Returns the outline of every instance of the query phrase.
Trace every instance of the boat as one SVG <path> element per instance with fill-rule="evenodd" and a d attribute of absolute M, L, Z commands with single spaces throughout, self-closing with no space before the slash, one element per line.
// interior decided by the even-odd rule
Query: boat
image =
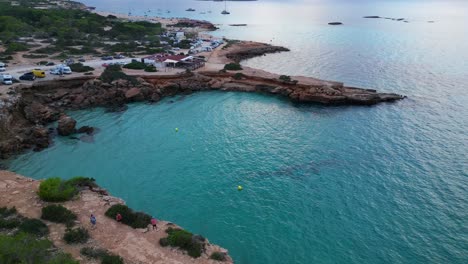
<path fill-rule="evenodd" d="M 225 8 L 221 13 L 221 14 L 226 15 L 230 14 L 231 13 L 227 11 L 226 4 L 226 0 L 224 0 L 225 4 Z"/>
<path fill-rule="evenodd" d="M 192 8 L 189 8 L 185 10 L 191 12 L 196 11 L 196 10 Z"/>

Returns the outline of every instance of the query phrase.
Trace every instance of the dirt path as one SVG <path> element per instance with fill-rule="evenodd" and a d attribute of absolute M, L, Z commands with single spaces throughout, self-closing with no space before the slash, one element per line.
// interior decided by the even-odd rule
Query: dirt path
<path fill-rule="evenodd" d="M 112 203 L 120 203 L 120 199 L 109 196 L 103 196 L 88 190 L 83 192 L 74 200 L 62 204 L 78 216 L 78 226 L 82 226 L 89 231 L 91 238 L 85 245 L 67 245 L 62 239 L 66 229 L 64 225 L 45 221 L 50 230 L 49 239 L 58 247 L 71 254 L 82 263 L 96 263 L 96 260 L 90 260 L 80 256 L 79 251 L 82 247 L 94 246 L 104 248 L 123 257 L 126 263 L 180 264 L 185 263 L 208 264 L 222 263 L 207 258 L 214 251 L 225 251 L 217 246 L 209 244 L 206 251 L 200 258 L 194 259 L 178 250 L 169 247 L 164 248 L 159 245 L 159 239 L 166 236 L 165 230 L 169 223 L 164 221 L 159 221 L 158 230 L 142 229 L 135 229 L 117 222 L 103 215 Z M 6 171 L 0 171 L 0 207 L 15 207 L 21 215 L 32 218 L 40 218 L 41 208 L 47 204 L 39 199 L 36 193 L 40 182 Z M 91 213 L 97 217 L 97 225 L 95 229 L 90 228 L 89 217 Z"/>

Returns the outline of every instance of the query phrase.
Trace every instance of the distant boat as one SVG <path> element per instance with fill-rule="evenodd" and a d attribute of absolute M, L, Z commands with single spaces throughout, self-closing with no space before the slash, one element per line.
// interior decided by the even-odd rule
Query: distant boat
<path fill-rule="evenodd" d="M 191 8 L 185 10 L 190 12 L 197 11 L 195 9 Z"/>
<path fill-rule="evenodd" d="M 221 13 L 221 14 L 226 15 L 230 14 L 231 13 L 227 11 L 226 2 L 226 0 L 224 1 L 225 3 L 225 8 Z"/>

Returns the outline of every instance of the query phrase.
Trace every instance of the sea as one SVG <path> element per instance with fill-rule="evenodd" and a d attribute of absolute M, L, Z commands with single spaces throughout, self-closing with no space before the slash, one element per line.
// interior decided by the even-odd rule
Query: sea
<path fill-rule="evenodd" d="M 345 0 L 271 0 L 224 2 L 178 0 L 82 0 L 88 6 L 95 6 L 97 10 L 145 16 L 185 17 L 213 21 L 220 29 L 211 34 L 219 37 L 259 41 L 287 47 L 292 51 L 253 58 L 241 64 L 281 74 L 307 76 L 343 82 L 348 85 L 407 95 L 405 100 L 373 106 L 331 106 L 294 104 L 284 98 L 260 94 L 228 92 L 206 92 L 166 98 L 155 104 L 134 103 L 124 113 L 108 113 L 101 108 L 69 112 L 80 124 L 99 128 L 97 135 L 78 139 L 55 137 L 53 146 L 39 153 L 31 152 L 12 160 L 9 165 L 12 171 L 34 178 L 86 176 L 95 178 L 98 184 L 125 200 L 133 209 L 145 211 L 157 218 L 171 221 L 227 249 L 236 263 L 246 264 L 373 263 L 468 263 L 468 1 L 436 0 Z M 372 15 L 390 18 L 368 19 L 362 17 Z M 327 22 L 343 22 L 342 26 L 330 26 Z M 235 23 L 246 23 L 245 27 L 228 26 Z M 220 15 L 225 6 L 231 15 Z"/>

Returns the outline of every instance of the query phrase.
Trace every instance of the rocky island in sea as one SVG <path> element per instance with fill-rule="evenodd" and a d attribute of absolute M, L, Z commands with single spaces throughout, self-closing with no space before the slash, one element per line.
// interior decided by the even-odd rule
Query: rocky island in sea
<path fill-rule="evenodd" d="M 8 63 L 7 70 L 18 82 L 11 86 L 2 86 L 0 90 L 0 159 L 6 159 L 29 150 L 40 151 L 50 146 L 56 136 L 93 135 L 96 128 L 86 126 L 76 127 L 76 121 L 67 115 L 67 111 L 97 107 L 105 107 L 112 111 L 124 111 L 126 104 L 134 102 L 156 103 L 164 97 L 211 90 L 265 93 L 284 97 L 295 102 L 328 105 L 347 105 L 366 106 L 403 99 L 403 95 L 347 86 L 343 83 L 298 76 L 279 75 L 240 65 L 242 60 L 277 52 L 288 52 L 287 48 L 255 42 L 216 39 L 202 32 L 217 28 L 209 22 L 190 19 L 173 19 L 133 17 L 107 13 L 91 13 L 90 8 L 78 3 L 71 4 L 67 1 L 32 2 L 25 6 L 23 2 L 7 1 L 1 4 L 0 15 L 23 14 L 21 23 L 16 21 L 7 21 L 23 30 L 3 32 L 0 60 Z M 113 205 L 125 203 L 109 195 L 106 191 L 96 187 L 81 186 L 80 192 L 73 199 L 63 202 L 63 206 L 78 216 L 73 227 L 44 220 L 50 232 L 32 240 L 37 241 L 50 240 L 54 245 L 83 263 L 93 262 L 83 252 L 84 245 L 67 245 L 62 238 L 71 230 L 87 229 L 92 240 L 92 248 L 109 251 L 129 263 L 213 263 L 212 258 L 219 258 L 228 263 L 232 262 L 227 250 L 209 243 L 205 238 L 190 234 L 190 240 L 200 240 L 200 253 L 195 258 L 180 248 L 163 245 L 166 237 L 178 226 L 160 220 L 159 231 L 153 233 L 150 226 L 139 230 L 120 225 L 105 217 L 107 210 Z M 11 228 L 1 235 L 11 240 L 20 239 L 15 235 L 27 218 L 36 219 L 41 218 L 41 212 L 52 202 L 41 200 L 36 194 L 40 183 L 3 170 L 0 174 L 1 207 L 4 212 L 2 220 L 11 222 Z M 88 18 L 86 25 L 77 23 L 69 28 L 52 28 L 52 24 L 61 24 L 69 19 L 70 13 Z M 35 32 L 28 23 L 35 21 L 35 15 L 42 17 L 40 27 Z M 98 224 L 95 230 L 88 223 L 89 213 L 97 216 Z M 69 67 L 74 73 L 64 76 L 64 67 Z M 30 71 L 35 78 L 32 82 L 25 79 Z M 39 70 L 48 72 L 42 81 Z M 29 37 L 26 29 L 34 31 L 33 37 Z M 54 70 L 60 71 L 60 75 L 49 74 Z M 94 37 L 87 42 L 81 40 L 90 36 Z M 107 234 L 118 234 L 116 238 Z M 57 126 L 51 124 L 58 121 Z"/>

